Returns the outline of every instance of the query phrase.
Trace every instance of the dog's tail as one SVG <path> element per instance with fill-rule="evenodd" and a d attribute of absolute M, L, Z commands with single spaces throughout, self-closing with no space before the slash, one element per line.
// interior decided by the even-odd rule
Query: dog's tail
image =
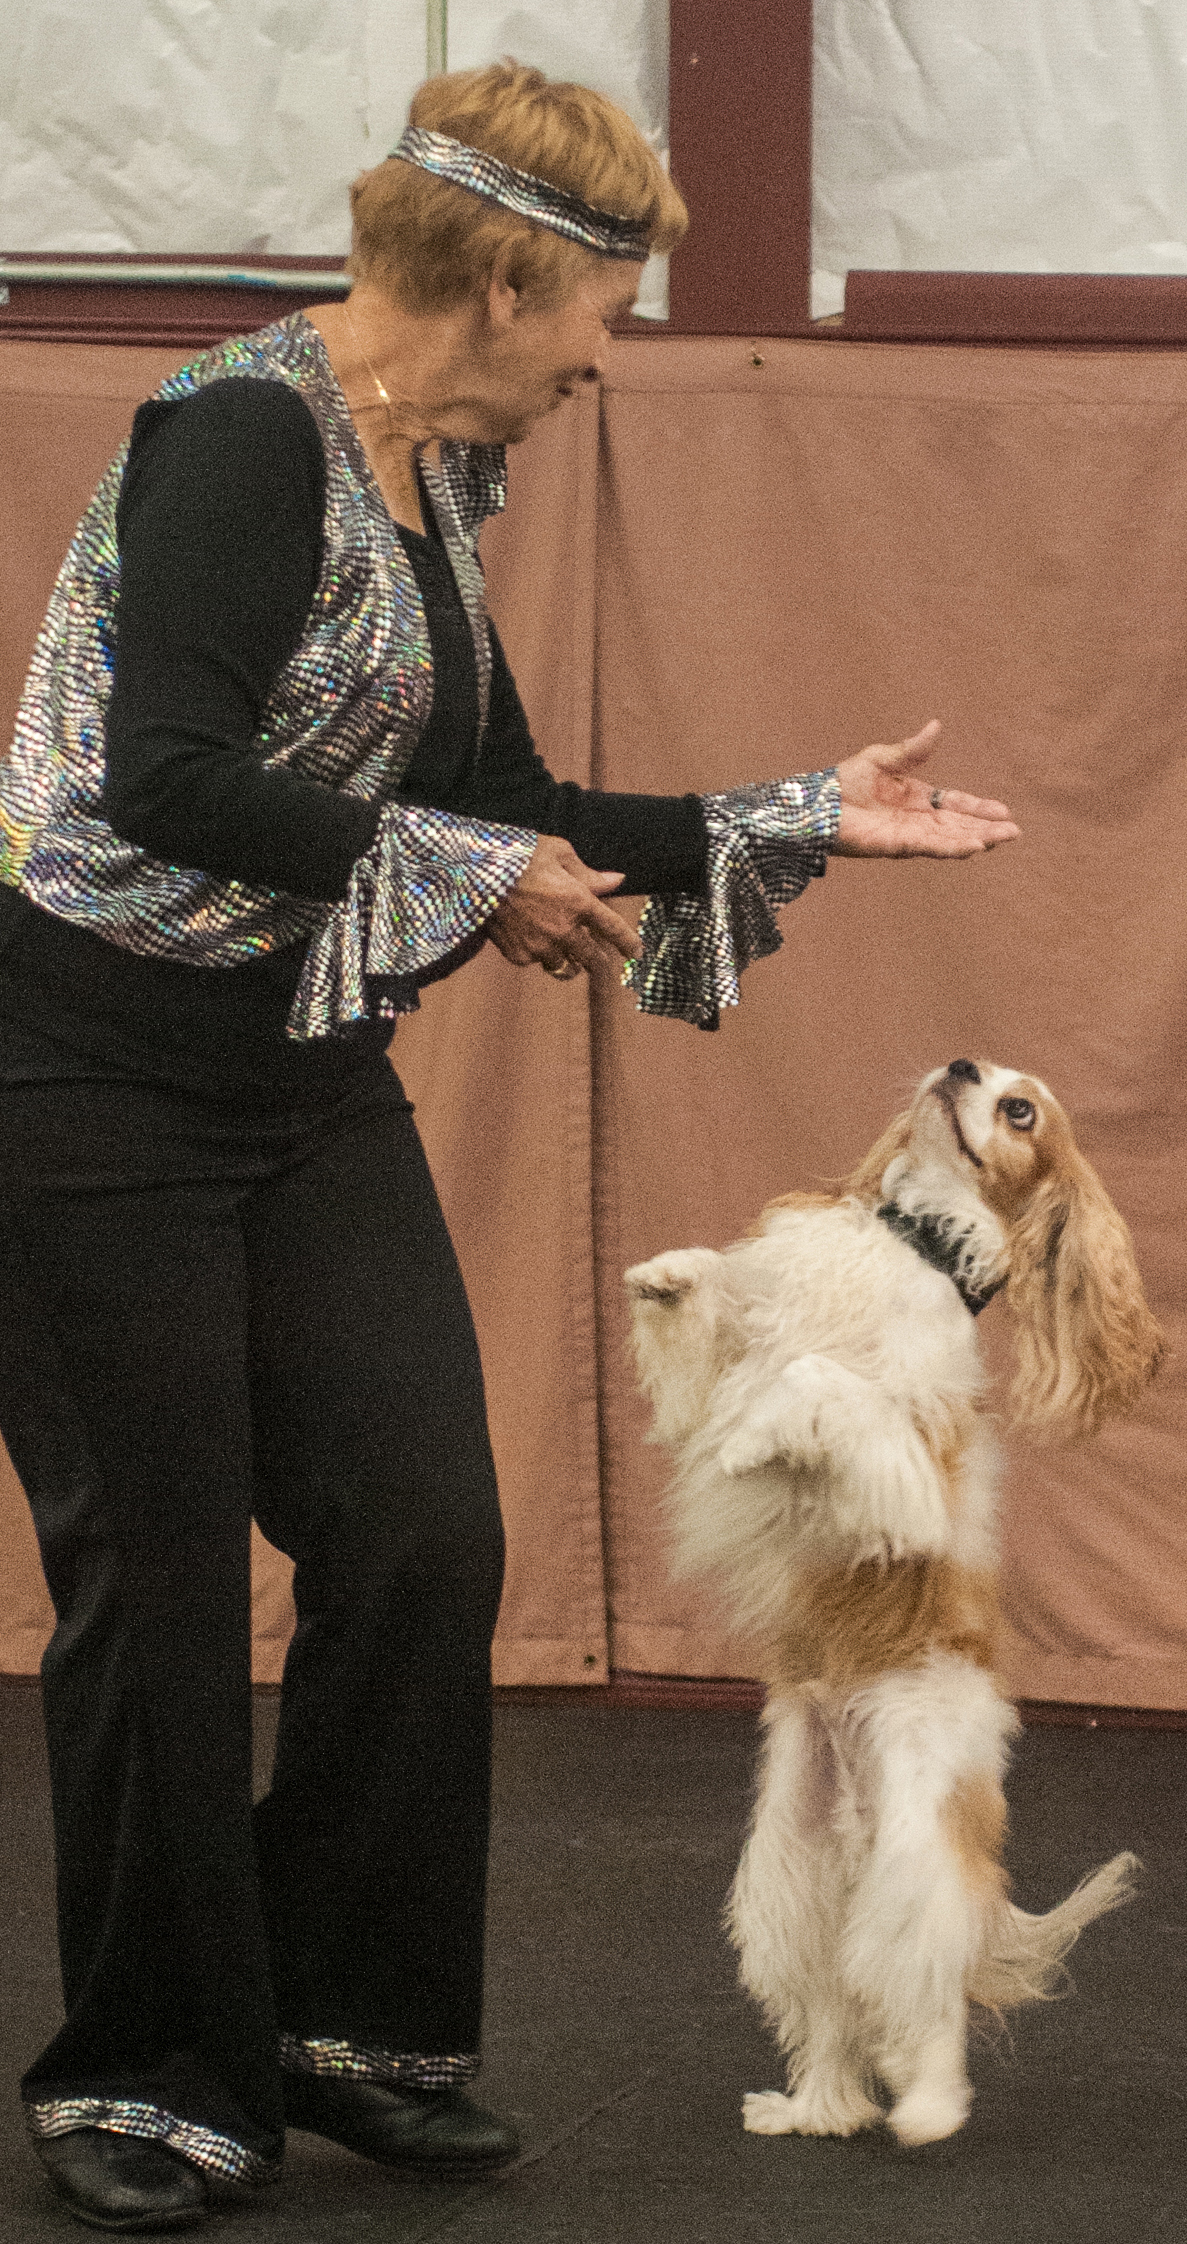
<path fill-rule="evenodd" d="M 1063 1963 L 1083 1929 L 1096 1918 L 1128 1902 L 1141 1866 L 1136 1855 L 1124 1851 L 1084 1878 L 1063 1902 L 1043 1915 L 1031 1914 L 1004 1900 L 993 1912 L 982 1952 L 970 1975 L 966 1991 L 970 2000 L 999 2013 L 1027 2002 L 1053 1998 L 1066 1985 Z"/>

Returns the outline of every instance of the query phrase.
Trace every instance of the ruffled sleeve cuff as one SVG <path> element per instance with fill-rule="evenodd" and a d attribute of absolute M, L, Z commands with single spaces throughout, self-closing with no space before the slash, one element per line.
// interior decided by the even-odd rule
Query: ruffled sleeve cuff
<path fill-rule="evenodd" d="M 775 911 L 799 896 L 810 878 L 824 874 L 828 849 L 837 836 L 841 807 L 838 775 L 834 769 L 779 781 L 755 784 L 701 798 L 708 836 L 707 874 L 703 893 L 649 897 L 639 927 L 644 956 L 628 964 L 623 980 L 637 993 L 639 1011 L 681 1019 L 705 1029 L 717 1029 L 721 1008 L 739 1003 L 739 975 L 748 964 L 782 947 Z"/>
<path fill-rule="evenodd" d="M 417 1009 L 419 982 L 436 976 L 453 952 L 475 948 L 472 939 L 525 871 L 539 838 L 524 828 L 466 819 L 411 804 L 391 803 L 383 811 L 374 841 L 353 867 L 345 899 L 333 905 L 311 943 L 286 1027 L 289 1037 L 306 1040 L 348 1031 L 353 1024 L 372 1018 L 392 1019 Z"/>

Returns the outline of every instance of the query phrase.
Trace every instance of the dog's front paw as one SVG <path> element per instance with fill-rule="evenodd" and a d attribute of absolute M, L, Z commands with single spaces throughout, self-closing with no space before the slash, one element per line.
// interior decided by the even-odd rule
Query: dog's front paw
<path fill-rule="evenodd" d="M 952 1526 L 938 1478 L 925 1454 L 905 1461 L 905 1470 L 897 1458 L 878 1458 L 871 1445 L 864 1476 L 856 1469 L 846 1484 L 846 1499 L 838 1506 L 837 1521 L 849 1545 L 850 1565 L 871 1564 L 881 1566 L 911 1558 L 944 1555 L 951 1549 Z"/>
<path fill-rule="evenodd" d="M 873 1530 L 866 1536 L 852 1540 L 846 1564 L 851 1572 L 863 1567 L 872 1567 L 883 1573 L 890 1565 L 908 1557 L 918 1555 L 915 1544 L 900 1532 L 888 1528 L 881 1531 Z"/>
<path fill-rule="evenodd" d="M 627 1270 L 625 1280 L 628 1292 L 635 1301 L 677 1306 L 684 1300 L 718 1257 L 711 1249 L 671 1250 Z"/>
<path fill-rule="evenodd" d="M 727 1478 L 735 1478 L 754 1472 L 775 1460 L 781 1453 L 781 1446 L 775 1429 L 762 1425 L 748 1424 L 728 1437 L 718 1452 L 718 1464 Z"/>
<path fill-rule="evenodd" d="M 784 1366 L 763 1396 L 748 1407 L 746 1419 L 727 1436 L 718 1453 L 719 1468 L 730 1478 L 746 1475 L 780 1459 L 800 1466 L 820 1463 L 822 1455 L 821 1407 L 832 1398 L 834 1372 L 841 1381 L 851 1376 L 810 1353 Z"/>

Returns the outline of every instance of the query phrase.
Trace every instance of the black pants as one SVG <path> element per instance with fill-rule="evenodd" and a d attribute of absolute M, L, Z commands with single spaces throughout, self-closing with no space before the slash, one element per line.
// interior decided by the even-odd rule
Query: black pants
<path fill-rule="evenodd" d="M 283 2035 L 391 2055 L 474 2052 L 479 2038 L 489 1771 L 489 1649 L 501 1587 L 502 1539 L 476 1344 L 462 1282 L 406 1101 L 384 1062 L 347 1095 L 311 1114 L 221 1105 L 166 1088 L 120 1081 L 0 1085 L 0 1427 L 31 1503 L 58 1625 L 42 1666 L 54 1805 L 65 2024 L 23 2082 L 28 2104 L 109 2097 L 190 2123 L 266 2160 L 279 2154 L 283 2125 L 278 2040 Z M 253 1512 L 267 1538 L 294 1558 L 298 1626 L 287 1662 L 271 1794 L 251 1814 L 249 1530 Z"/>

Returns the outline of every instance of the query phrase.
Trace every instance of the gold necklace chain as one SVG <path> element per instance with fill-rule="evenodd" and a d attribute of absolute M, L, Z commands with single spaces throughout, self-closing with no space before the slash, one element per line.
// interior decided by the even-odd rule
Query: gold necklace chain
<path fill-rule="evenodd" d="M 376 373 L 367 355 L 345 299 L 342 306 L 349 329 L 380 399 L 384 406 L 387 419 L 386 439 L 400 447 L 401 441 L 400 432 L 394 427 L 391 397 Z M 421 508 L 420 487 L 415 465 L 415 448 L 410 451 L 411 479 L 409 494 L 418 515 Z M 416 528 L 415 520 L 410 526 Z"/>
<path fill-rule="evenodd" d="M 342 307 L 353 338 L 388 415 L 389 429 L 391 425 L 391 400 L 388 392 L 372 367 L 350 313 L 348 302 L 344 300 Z"/>

